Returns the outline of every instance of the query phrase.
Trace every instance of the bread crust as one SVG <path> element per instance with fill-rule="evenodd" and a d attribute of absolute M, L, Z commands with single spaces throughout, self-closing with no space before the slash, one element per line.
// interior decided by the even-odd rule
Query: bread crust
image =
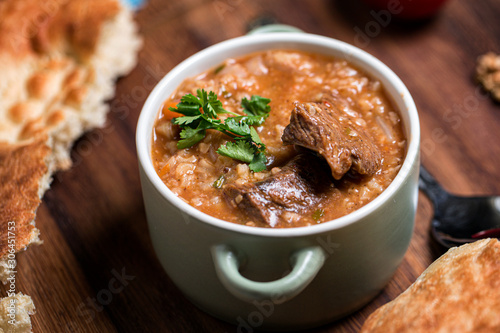
<path fill-rule="evenodd" d="M 500 332 L 500 242 L 496 239 L 486 239 L 451 249 L 429 266 L 411 286 L 397 298 L 381 307 L 369 316 L 362 328 L 361 333 L 422 332 Z"/>
<path fill-rule="evenodd" d="M 50 153 L 50 149 L 46 144 L 45 140 L 41 139 L 28 145 L 16 146 L 0 144 L 0 210 L 2 213 L 0 217 L 0 257 L 4 257 L 8 252 L 8 232 L 10 227 L 11 234 L 15 234 L 15 250 L 17 252 L 25 248 L 30 242 L 38 237 L 38 231 L 34 226 L 32 222 L 35 216 L 36 210 L 41 202 L 40 193 L 42 185 L 42 179 L 48 174 L 48 168 L 45 161 Z"/>
<path fill-rule="evenodd" d="M 48 186 L 49 180 L 49 169 L 46 162 L 52 150 L 46 145 L 46 139 L 42 138 L 27 145 L 11 145 L 0 142 L 0 262 L 0 280 L 5 281 L 14 269 L 16 264 L 14 254 L 26 248 L 29 244 L 40 243 L 39 236 L 39 230 L 35 227 L 34 220 L 36 211 L 40 204 L 42 194 Z"/>
<path fill-rule="evenodd" d="M 109 106 L 104 102 L 113 96 L 115 79 L 126 74 L 135 66 L 137 53 L 141 43 L 130 9 L 125 7 L 117 0 L 0 0 L 0 87 L 0 280 L 4 281 L 8 273 L 6 259 L 9 249 L 9 226 L 15 225 L 16 240 L 15 247 L 16 252 L 26 248 L 30 243 L 39 242 L 39 232 L 34 225 L 35 214 L 44 192 L 48 189 L 51 175 L 57 171 L 71 167 L 70 149 L 77 138 L 87 131 L 104 125 Z"/>
<path fill-rule="evenodd" d="M 40 243 L 39 231 L 34 224 L 36 213 L 44 193 L 49 187 L 52 173 L 69 168 L 71 164 L 69 153 L 74 141 L 84 132 L 104 124 L 108 106 L 105 101 L 113 96 L 115 78 L 127 73 L 135 66 L 137 52 L 141 44 L 130 10 L 126 8 L 117 0 L 0 0 L 0 113 L 0 280 L 6 283 L 16 265 L 14 254 L 25 249 L 29 244 Z M 27 332 L 31 331 L 30 315 L 35 309 L 30 297 L 19 294 L 0 299 L 0 330 Z M 7 309 L 4 304 L 15 300 L 19 304 L 15 327 L 6 322 Z"/>
<path fill-rule="evenodd" d="M 35 313 L 35 307 L 30 297 L 21 293 L 18 293 L 1 299 L 0 302 L 0 333 L 22 333 L 31 332 L 32 328 L 30 317 Z M 12 322 L 12 304 L 15 304 L 15 311 L 14 315 L 15 323 Z"/>
<path fill-rule="evenodd" d="M 94 52 L 104 23 L 117 15 L 121 7 L 118 1 L 109 1 L 93 0 L 79 1 L 57 0 L 46 1 L 32 0 L 19 0 L 15 1 L 0 1 L 0 48 L 2 55 L 17 61 L 24 61 L 25 57 L 43 54 L 65 53 L 74 56 L 84 63 Z"/>
<path fill-rule="evenodd" d="M 108 105 L 104 102 L 113 96 L 115 78 L 127 73 L 135 66 L 137 51 L 141 44 L 130 10 L 121 5 L 118 0 L 52 0 L 48 1 L 28 0 L 0 0 L 0 72 L 2 76 L 0 83 L 0 140 L 14 144 L 29 143 L 45 134 L 52 139 L 56 165 L 55 170 L 68 169 L 71 164 L 69 151 L 74 141 L 86 131 L 104 125 Z"/>

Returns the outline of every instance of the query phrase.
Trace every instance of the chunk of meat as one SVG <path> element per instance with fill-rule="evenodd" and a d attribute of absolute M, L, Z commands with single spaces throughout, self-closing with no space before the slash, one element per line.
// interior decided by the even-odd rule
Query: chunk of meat
<path fill-rule="evenodd" d="M 333 186 L 333 182 L 328 165 L 323 158 L 311 153 L 304 153 L 298 155 L 289 162 L 275 175 L 262 181 L 242 185 L 232 184 L 226 185 L 223 191 L 225 197 L 229 203 L 245 212 L 248 217 L 263 221 L 273 227 L 280 223 L 286 223 L 286 219 L 282 214 L 289 212 L 301 214 L 308 213 Z"/>
<path fill-rule="evenodd" d="M 346 102 L 339 97 L 333 96 L 326 99 L 321 103 L 295 103 L 295 107 L 291 114 L 290 123 L 285 129 L 282 136 L 283 144 L 293 144 L 307 148 L 317 152 L 324 157 L 330 166 L 333 177 L 338 180 L 351 169 L 362 175 L 371 175 L 377 172 L 381 165 L 381 153 L 367 132 L 360 126 L 355 123 L 353 116 L 346 106 Z"/>

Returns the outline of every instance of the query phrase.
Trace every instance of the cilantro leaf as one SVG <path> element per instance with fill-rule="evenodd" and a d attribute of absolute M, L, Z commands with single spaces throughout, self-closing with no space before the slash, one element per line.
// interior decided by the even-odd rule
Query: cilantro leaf
<path fill-rule="evenodd" d="M 269 104 L 271 100 L 257 95 L 252 95 L 250 100 L 243 98 L 241 104 L 245 113 L 250 116 L 260 116 L 265 117 L 269 116 L 270 108 Z"/>
<path fill-rule="evenodd" d="M 204 103 L 203 109 L 205 114 L 209 116 L 214 119 L 217 118 L 217 114 L 222 110 L 224 110 L 222 106 L 222 102 L 217 99 L 217 95 L 214 92 L 210 91 L 208 95 L 208 99 L 206 103 Z"/>
<path fill-rule="evenodd" d="M 208 96 L 207 92 L 203 89 L 197 89 L 197 94 L 198 100 L 201 106 L 203 107 L 208 101 Z"/>
<path fill-rule="evenodd" d="M 212 125 L 209 125 L 215 128 L 221 124 L 221 120 L 217 118 L 211 118 L 205 114 L 202 114 L 201 117 L 204 121 L 205 123 L 210 124 Z"/>
<path fill-rule="evenodd" d="M 234 142 L 228 142 L 224 145 L 220 146 L 217 152 L 221 155 L 229 157 L 238 160 L 248 163 L 252 162 L 254 156 L 255 150 L 249 142 L 242 140 L 238 140 Z"/>
<path fill-rule="evenodd" d="M 233 122 L 237 122 L 244 123 L 249 126 L 256 126 L 260 125 L 265 121 L 266 117 L 260 116 L 234 116 L 236 117 L 231 117 L 226 119 L 226 124 L 228 121 Z"/>
<path fill-rule="evenodd" d="M 250 128 L 248 124 L 240 119 L 239 118 L 241 117 L 230 117 L 225 120 L 224 125 L 225 129 L 226 129 L 230 132 L 239 136 L 245 136 L 250 135 Z"/>
<path fill-rule="evenodd" d="M 263 116 L 245 116 L 243 117 L 242 117 L 247 124 L 251 126 L 261 126 L 267 117 Z"/>
<path fill-rule="evenodd" d="M 203 89 L 198 89 L 196 96 L 189 94 L 183 96 L 175 108 L 171 107 L 170 110 L 179 113 L 184 116 L 173 118 L 172 122 L 181 128 L 180 139 L 177 143 L 178 150 L 193 146 L 204 138 L 208 129 L 217 130 L 227 135 L 234 140 L 220 146 L 217 152 L 221 155 L 248 163 L 251 170 L 255 172 L 265 170 L 267 159 L 265 155 L 266 147 L 253 126 L 261 125 L 269 115 L 270 109 L 270 100 L 253 94 L 250 100 L 243 98 L 241 104 L 246 115 L 242 116 L 225 110 L 222 103 L 213 91 L 207 92 Z M 223 122 L 217 115 L 227 113 L 234 115 L 234 117 L 229 117 Z"/>
<path fill-rule="evenodd" d="M 180 135 L 181 139 L 177 143 L 177 147 L 178 149 L 182 149 L 190 147 L 202 140 L 205 136 L 205 129 L 194 129 L 189 127 L 185 127 L 181 132 Z"/>
<path fill-rule="evenodd" d="M 196 97 L 191 94 L 185 94 L 181 99 L 180 104 L 179 102 L 175 108 L 171 107 L 170 106 L 169 110 L 182 114 L 186 116 L 193 116 L 201 114 L 199 110 L 202 105 L 197 97 Z"/>
<path fill-rule="evenodd" d="M 185 126 L 194 122 L 200 119 L 201 115 L 197 115 L 195 116 L 191 116 L 177 117 L 172 119 L 172 122 L 177 125 L 184 126 Z"/>
<path fill-rule="evenodd" d="M 250 136 L 253 142 L 254 142 L 259 146 L 260 146 L 264 145 L 261 140 L 257 132 L 253 126 L 250 130 Z"/>
<path fill-rule="evenodd" d="M 175 112 L 182 114 L 186 116 L 194 116 L 199 114 L 199 105 L 189 104 L 181 102 L 182 103 L 177 104 L 176 108 L 170 107 L 169 110 Z"/>
<path fill-rule="evenodd" d="M 265 170 L 266 170 L 266 164 L 267 160 L 266 156 L 262 153 L 259 153 L 255 154 L 252 160 L 249 165 L 250 170 L 254 171 L 255 172 L 259 172 Z"/>
<path fill-rule="evenodd" d="M 199 105 L 201 108 L 202 104 L 199 98 L 191 94 L 187 94 L 181 97 L 181 103 L 195 105 Z"/>

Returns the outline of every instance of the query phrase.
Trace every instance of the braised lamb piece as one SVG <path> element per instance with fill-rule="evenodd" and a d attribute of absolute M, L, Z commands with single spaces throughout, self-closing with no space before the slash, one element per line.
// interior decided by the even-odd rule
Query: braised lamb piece
<path fill-rule="evenodd" d="M 347 102 L 336 95 L 327 98 L 321 103 L 295 103 L 295 107 L 291 114 L 290 123 L 285 129 L 282 138 L 283 144 L 292 144 L 304 147 L 317 152 L 324 157 L 330 166 L 333 177 L 338 180 L 351 169 L 362 175 L 373 175 L 381 166 L 381 153 L 370 137 L 363 128 L 355 123 L 355 119 L 348 111 Z"/>
<path fill-rule="evenodd" d="M 279 222 L 288 220 L 286 212 L 301 214 L 313 213 L 316 205 L 320 200 L 333 186 L 333 179 L 330 174 L 328 164 L 320 157 L 312 153 L 301 153 L 291 160 L 275 175 L 262 181 L 242 185 L 230 184 L 224 187 L 224 195 L 230 204 L 242 210 L 249 217 L 264 221 L 272 227 L 276 226 Z"/>
<path fill-rule="evenodd" d="M 282 138 L 283 144 L 293 144 L 302 148 L 301 153 L 291 160 L 275 175 L 265 180 L 242 185 L 230 184 L 224 188 L 224 195 L 230 204 L 245 212 L 249 218 L 254 218 L 265 222 L 272 227 L 285 222 L 294 214 L 311 214 L 315 207 L 334 185 L 334 179 L 340 180 L 350 169 L 362 175 L 372 175 L 381 167 L 381 154 L 371 138 L 362 127 L 355 123 L 356 118 L 352 111 L 348 109 L 348 102 L 336 96 L 328 96 L 320 103 L 295 103 L 295 107 L 291 114 L 290 123 L 285 129 Z"/>

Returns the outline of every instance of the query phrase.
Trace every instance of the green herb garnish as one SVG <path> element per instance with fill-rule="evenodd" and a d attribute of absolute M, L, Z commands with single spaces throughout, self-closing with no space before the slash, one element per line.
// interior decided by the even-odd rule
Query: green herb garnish
<path fill-rule="evenodd" d="M 324 210 L 322 209 L 317 209 L 312 215 L 313 221 L 314 219 L 317 223 L 324 215 Z"/>
<path fill-rule="evenodd" d="M 222 188 L 223 184 L 224 186 L 225 180 L 226 180 L 224 175 L 221 175 L 216 181 L 215 180 L 213 184 L 212 185 L 213 187 L 218 189 Z"/>
<path fill-rule="evenodd" d="M 270 113 L 269 99 L 254 95 L 249 99 L 243 97 L 242 105 L 245 116 L 239 115 L 228 111 L 223 108 L 222 103 L 214 92 L 197 89 L 197 96 L 190 94 L 184 95 L 176 107 L 169 107 L 171 111 L 179 113 L 184 116 L 171 119 L 173 123 L 181 126 L 180 139 L 177 144 L 177 148 L 181 149 L 190 147 L 202 140 L 205 136 L 207 128 L 217 130 L 231 137 L 234 141 L 228 142 L 217 150 L 218 154 L 248 163 L 250 170 L 257 172 L 265 170 L 267 159 L 265 155 L 265 147 L 254 127 L 261 125 Z M 218 118 L 218 114 L 232 114 L 223 122 Z"/>
<path fill-rule="evenodd" d="M 224 64 L 219 65 L 216 69 L 215 67 L 214 74 L 217 74 L 224 69 L 226 65 Z"/>

